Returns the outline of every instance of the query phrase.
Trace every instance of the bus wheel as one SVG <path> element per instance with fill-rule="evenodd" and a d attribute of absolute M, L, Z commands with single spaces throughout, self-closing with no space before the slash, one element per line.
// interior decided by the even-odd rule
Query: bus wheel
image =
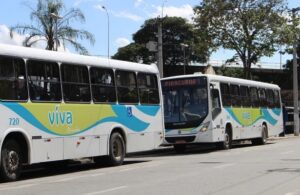
<path fill-rule="evenodd" d="M 126 152 L 124 140 L 121 134 L 117 132 L 111 135 L 110 140 L 109 149 L 108 164 L 112 166 L 117 166 L 123 164 L 124 159 L 125 155 L 125 150 Z"/>
<path fill-rule="evenodd" d="M 18 179 L 19 178 L 22 167 L 21 155 L 20 148 L 18 144 L 15 140 L 6 140 L 4 144 L 1 153 L 1 163 L 0 170 L 1 178 L 5 181 L 14 181 Z"/>
<path fill-rule="evenodd" d="M 174 149 L 177 154 L 183 154 L 184 153 L 186 149 L 186 145 L 184 144 L 175 144 L 177 145 L 173 145 Z"/>
<path fill-rule="evenodd" d="M 265 145 L 267 142 L 267 136 L 268 138 L 267 131 L 267 127 L 264 123 L 262 126 L 262 128 L 261 137 L 259 138 L 253 139 L 252 142 L 253 145 Z"/>
<path fill-rule="evenodd" d="M 217 148 L 220 149 L 227 150 L 231 148 L 232 146 L 232 138 L 231 134 L 229 130 L 226 130 L 224 136 L 224 141 L 222 142 L 218 142 L 217 144 Z"/>

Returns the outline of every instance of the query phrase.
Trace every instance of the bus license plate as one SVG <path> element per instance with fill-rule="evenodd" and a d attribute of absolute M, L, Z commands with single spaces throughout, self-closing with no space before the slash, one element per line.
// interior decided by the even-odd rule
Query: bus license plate
<path fill-rule="evenodd" d="M 185 144 L 187 142 L 184 140 L 176 140 L 175 143 L 178 144 Z"/>

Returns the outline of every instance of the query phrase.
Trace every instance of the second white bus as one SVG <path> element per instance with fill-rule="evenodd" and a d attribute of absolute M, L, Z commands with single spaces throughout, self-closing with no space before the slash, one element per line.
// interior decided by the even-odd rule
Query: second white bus
<path fill-rule="evenodd" d="M 283 130 L 283 119 L 281 106 L 280 89 L 277 85 L 235 78 L 214 75 L 198 74 L 193 75 L 188 75 L 171 77 L 162 79 L 162 85 L 164 100 L 165 134 L 165 143 L 174 145 L 174 149 L 178 152 L 184 152 L 187 144 L 204 143 L 216 143 L 219 148 L 229 149 L 233 141 L 251 139 L 253 144 L 265 144 L 268 137 L 279 135 Z"/>

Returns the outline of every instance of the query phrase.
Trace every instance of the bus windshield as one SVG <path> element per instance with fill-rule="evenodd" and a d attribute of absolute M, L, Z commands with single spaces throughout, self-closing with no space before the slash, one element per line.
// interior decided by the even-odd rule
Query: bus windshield
<path fill-rule="evenodd" d="M 168 80 L 162 81 L 162 85 L 164 98 L 164 114 L 165 118 L 166 128 L 178 127 L 179 126 L 188 128 L 198 126 L 204 120 L 208 113 L 208 100 L 207 81 L 206 77 L 198 77 L 196 78 L 188 78 L 176 80 Z"/>

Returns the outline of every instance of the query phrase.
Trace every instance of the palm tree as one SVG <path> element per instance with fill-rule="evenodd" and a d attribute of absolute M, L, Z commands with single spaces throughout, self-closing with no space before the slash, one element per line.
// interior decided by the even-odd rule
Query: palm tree
<path fill-rule="evenodd" d="M 47 44 L 46 49 L 49 50 L 55 50 L 56 45 L 65 47 L 66 43 L 72 45 L 75 49 L 77 51 L 82 54 L 88 54 L 87 50 L 84 46 L 77 42 L 77 38 L 81 40 L 86 39 L 92 44 L 94 44 L 95 40 L 93 35 L 87 31 L 75 29 L 70 26 L 70 22 L 73 20 L 84 22 L 85 18 L 82 12 L 78 9 L 72 9 L 63 14 L 64 6 L 61 0 L 38 0 L 37 8 L 35 9 L 31 8 L 32 11 L 30 16 L 32 21 L 35 21 L 37 25 L 17 25 L 10 28 L 10 33 L 11 39 L 13 36 L 13 32 L 16 31 L 21 34 L 28 34 L 30 35 L 24 39 L 23 46 L 30 47 L 34 44 L 40 41 L 46 41 Z M 54 18 L 52 15 L 63 16 L 59 18 Z"/>

